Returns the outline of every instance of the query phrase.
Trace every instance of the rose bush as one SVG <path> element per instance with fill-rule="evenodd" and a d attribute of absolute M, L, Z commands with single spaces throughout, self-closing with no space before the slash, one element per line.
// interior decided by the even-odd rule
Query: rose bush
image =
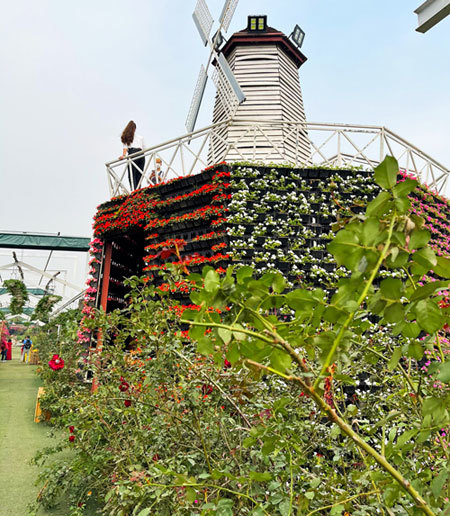
<path fill-rule="evenodd" d="M 67 360 L 63 371 L 42 370 L 47 387 L 53 391 L 51 420 L 60 439 L 54 451 L 70 447 L 71 454 L 57 457 L 50 451 L 40 454 L 42 490 L 37 505 L 49 505 L 65 492 L 71 498 L 74 514 L 80 514 L 91 492 L 104 515 L 181 515 L 305 515 L 324 514 L 349 516 L 443 514 L 448 508 L 448 411 L 450 371 L 448 339 L 450 260 L 433 252 L 428 245 L 430 235 L 419 216 L 410 216 L 408 195 L 418 184 L 410 179 L 396 184 L 398 164 L 388 159 L 374 173 L 381 192 L 362 213 L 348 220 L 327 248 L 339 264 L 350 272 L 329 294 L 319 288 L 286 290 L 286 281 L 280 273 L 256 274 L 252 267 L 230 268 L 220 274 L 211 267 L 186 277 L 172 265 L 172 275 L 165 278 L 168 289 L 159 289 L 135 277 L 128 281 L 131 291 L 128 307 L 108 314 L 97 312 L 88 321 L 93 339 L 89 356 L 53 347 L 48 357 L 57 352 Z M 190 295 L 193 306 L 176 306 L 170 296 L 172 287 L 183 280 L 195 285 Z M 84 366 L 89 374 L 80 377 L 80 360 L 88 360 Z M 423 284 L 425 275 L 435 281 Z"/>

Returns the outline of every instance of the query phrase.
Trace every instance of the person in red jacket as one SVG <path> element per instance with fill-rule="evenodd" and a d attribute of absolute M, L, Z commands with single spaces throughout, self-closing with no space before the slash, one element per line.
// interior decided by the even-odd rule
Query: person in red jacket
<path fill-rule="evenodd" d="M 7 348 L 7 355 L 6 360 L 12 360 L 12 346 L 13 344 L 11 338 L 9 338 L 6 344 Z"/>

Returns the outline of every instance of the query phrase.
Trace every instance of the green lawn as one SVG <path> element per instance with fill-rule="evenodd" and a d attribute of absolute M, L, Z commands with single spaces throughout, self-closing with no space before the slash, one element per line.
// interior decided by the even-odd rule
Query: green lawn
<path fill-rule="evenodd" d="M 28 504 L 36 498 L 37 488 L 34 484 L 38 473 L 37 467 L 30 464 L 30 460 L 38 449 L 50 445 L 49 428 L 43 424 L 34 424 L 34 413 L 39 380 L 35 373 L 36 366 L 31 366 L 20 362 L 20 349 L 16 347 L 13 351 L 13 361 L 0 362 L 0 471 L 1 487 L 0 516 L 28 516 L 29 512 L 27 508 Z M 40 515 L 67 516 L 67 509 L 62 508 L 54 511 L 40 511 Z"/>

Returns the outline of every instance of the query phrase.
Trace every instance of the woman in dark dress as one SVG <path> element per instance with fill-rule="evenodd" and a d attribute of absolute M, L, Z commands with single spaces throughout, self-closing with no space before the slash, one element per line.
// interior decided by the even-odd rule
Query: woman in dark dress
<path fill-rule="evenodd" d="M 127 156 L 142 151 L 145 147 L 143 137 L 136 134 L 136 125 L 134 121 L 130 121 L 125 128 L 121 136 L 121 140 L 123 144 L 123 154 L 118 158 L 123 160 Z M 145 156 L 138 156 L 140 157 L 133 158 L 131 162 L 128 166 L 128 173 L 131 189 L 136 190 L 141 180 L 143 174 L 145 163 Z"/>

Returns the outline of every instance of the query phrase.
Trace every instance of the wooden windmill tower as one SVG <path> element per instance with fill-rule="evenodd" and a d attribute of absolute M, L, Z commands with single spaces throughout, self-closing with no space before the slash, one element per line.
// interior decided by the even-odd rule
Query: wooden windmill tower
<path fill-rule="evenodd" d="M 213 123 L 227 121 L 210 139 L 209 161 L 214 162 L 214 155 L 225 155 L 228 162 L 244 159 L 267 162 L 307 162 L 310 155 L 310 146 L 306 131 L 297 127 L 306 121 L 298 73 L 299 68 L 307 59 L 300 50 L 305 33 L 297 26 L 289 37 L 267 25 L 267 16 L 249 16 L 246 29 L 234 34 L 225 42 L 221 30 L 227 31 L 238 0 L 226 0 L 219 22 L 220 26 L 214 36 L 208 37 L 214 21 L 204 0 L 199 0 L 193 17 L 205 45 L 209 44 L 211 51 L 206 69 L 202 66 L 186 126 L 189 133 L 193 130 L 207 81 L 207 69 L 210 63 L 215 66 L 213 77 L 217 90 L 213 115 Z M 250 125 L 261 127 L 256 130 L 249 130 Z"/>

